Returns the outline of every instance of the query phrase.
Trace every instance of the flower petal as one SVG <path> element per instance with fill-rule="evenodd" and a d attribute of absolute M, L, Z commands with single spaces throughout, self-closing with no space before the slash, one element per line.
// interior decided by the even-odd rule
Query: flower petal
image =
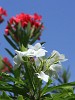
<path fill-rule="evenodd" d="M 59 61 L 60 62 L 66 61 L 67 59 L 66 60 L 65 55 L 59 53 L 58 51 L 54 50 L 53 51 L 51 54 L 51 57 L 55 58 L 54 59 Z"/>
<path fill-rule="evenodd" d="M 58 78 L 58 74 L 57 73 L 62 69 L 62 65 L 60 64 L 55 64 L 51 65 L 49 69 L 50 69 L 50 76 L 54 78 Z"/>
<path fill-rule="evenodd" d="M 46 75 L 42 70 L 39 75 L 39 73 L 35 73 L 39 76 L 37 77 L 43 80 L 43 81 L 48 82 L 49 77 L 50 76 Z"/>
<path fill-rule="evenodd" d="M 42 47 L 40 43 L 37 43 L 33 46 L 28 44 L 28 48 L 31 49 L 36 50 L 36 51 L 40 49 L 41 47 L 42 49 Z"/>
<path fill-rule="evenodd" d="M 43 49 L 39 49 L 39 50 L 35 52 L 35 56 L 37 57 L 41 57 L 45 56 L 45 54 L 47 51 Z"/>
<path fill-rule="evenodd" d="M 18 66 L 21 64 L 22 60 L 17 54 L 14 58 L 14 64 Z"/>
<path fill-rule="evenodd" d="M 52 64 L 49 69 L 57 72 L 61 70 L 62 69 L 62 65 L 60 64 Z"/>

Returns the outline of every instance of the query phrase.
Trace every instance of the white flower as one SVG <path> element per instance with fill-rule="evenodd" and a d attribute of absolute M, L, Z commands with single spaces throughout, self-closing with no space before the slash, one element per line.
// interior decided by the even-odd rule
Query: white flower
<path fill-rule="evenodd" d="M 36 51 L 42 48 L 41 44 L 39 43 L 37 43 L 33 46 L 28 44 L 28 48 L 31 49 L 36 50 Z"/>
<path fill-rule="evenodd" d="M 66 59 L 64 55 L 59 53 L 58 51 L 54 50 L 53 51 L 51 54 L 50 58 L 47 59 L 46 62 L 47 65 L 51 65 L 55 63 L 60 63 L 65 61 L 69 59 Z"/>
<path fill-rule="evenodd" d="M 26 51 L 20 52 L 22 51 L 15 50 L 16 54 L 17 54 L 14 58 L 14 62 L 16 66 L 19 66 L 23 60 L 22 57 L 26 57 L 24 56 L 29 57 L 41 57 L 45 56 L 45 54 L 47 51 L 43 49 L 43 48 L 40 43 L 36 43 L 38 44 L 33 45 L 35 46 L 29 45 L 28 46 L 29 49 Z"/>
<path fill-rule="evenodd" d="M 46 75 L 42 70 L 39 75 L 39 73 L 35 73 L 39 76 L 37 77 L 43 80 L 43 81 L 48 82 L 49 77 L 50 76 Z"/>
<path fill-rule="evenodd" d="M 18 54 L 14 57 L 14 61 L 15 65 L 19 66 L 22 61 L 23 61 L 22 58 L 22 57 L 24 54 L 20 51 L 15 50 L 15 52 Z"/>
<path fill-rule="evenodd" d="M 28 48 L 34 50 L 34 56 L 37 57 L 41 57 L 45 56 L 45 54 L 47 51 L 43 49 L 45 47 L 42 47 L 40 43 L 35 44 L 34 46 L 30 45 L 28 45 Z"/>
<path fill-rule="evenodd" d="M 54 50 L 53 51 L 51 54 L 52 59 L 53 58 L 52 60 L 57 60 L 55 61 L 63 62 L 67 60 L 65 57 L 65 55 L 59 53 L 58 51 Z"/>
<path fill-rule="evenodd" d="M 18 68 L 20 65 L 22 61 L 23 63 L 23 61 L 22 57 L 25 56 L 27 56 L 27 51 L 23 52 L 16 50 L 15 51 L 17 55 L 13 58 L 15 66 L 14 65 L 14 69 Z"/>
<path fill-rule="evenodd" d="M 54 76 L 52 77 L 57 78 L 58 77 L 57 73 L 62 69 L 62 65 L 60 64 L 52 64 L 49 69 L 50 69 L 50 76 Z"/>

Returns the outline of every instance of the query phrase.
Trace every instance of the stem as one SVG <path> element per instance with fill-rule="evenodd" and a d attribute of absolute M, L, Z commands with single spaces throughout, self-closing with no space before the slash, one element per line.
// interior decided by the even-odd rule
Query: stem
<path fill-rule="evenodd" d="M 33 82 L 32 77 L 30 74 L 31 71 L 30 71 L 28 67 L 32 67 L 27 64 L 29 63 L 25 63 L 25 67 L 26 73 L 27 78 L 31 87 L 29 87 L 30 92 L 30 96 L 33 97 L 34 97 L 34 93 L 35 89 Z M 32 94 L 32 92 L 33 92 L 33 93 Z M 33 98 L 33 100 L 34 100 L 34 99 Z"/>
<path fill-rule="evenodd" d="M 38 95 L 39 93 L 38 98 L 37 100 L 40 100 L 41 92 L 41 81 L 39 79 L 39 85 L 38 83 L 39 88 Z"/>

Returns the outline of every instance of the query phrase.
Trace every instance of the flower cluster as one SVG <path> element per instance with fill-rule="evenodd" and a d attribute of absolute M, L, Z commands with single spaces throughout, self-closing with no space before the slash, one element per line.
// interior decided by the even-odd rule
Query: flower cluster
<path fill-rule="evenodd" d="M 9 22 L 9 23 L 13 29 L 14 30 L 16 30 L 18 24 L 21 23 L 21 27 L 24 28 L 28 25 L 29 21 L 31 25 L 31 29 L 33 27 L 38 28 L 41 24 L 41 22 L 40 22 L 42 18 L 42 16 L 41 16 L 36 13 L 33 15 L 22 13 L 20 14 L 19 14 L 14 17 L 10 18 L 8 22 Z M 9 31 L 10 27 L 9 28 L 8 24 L 5 30 L 6 35 L 9 35 Z"/>
<path fill-rule="evenodd" d="M 4 20 L 2 16 L 7 16 L 6 10 L 4 10 L 1 6 L 0 9 L 0 22 L 1 24 Z"/>
<path fill-rule="evenodd" d="M 23 52 L 15 50 L 17 54 L 14 58 L 14 63 L 18 66 L 19 66 L 23 59 L 21 58 L 26 56 L 29 57 L 41 57 L 45 56 L 45 54 L 47 51 L 43 49 L 43 48 L 40 43 L 38 43 L 36 44 L 34 45 L 36 46 L 28 45 L 28 50 Z"/>
<path fill-rule="evenodd" d="M 47 58 L 43 58 L 45 55 L 47 51 L 43 48 L 45 47 L 41 47 L 43 46 L 39 43 L 35 44 L 34 46 L 30 45 L 28 45 L 28 50 L 27 51 L 23 51 L 23 52 L 15 50 L 16 54 L 17 54 L 14 58 L 14 62 L 16 66 L 14 67 L 19 66 L 20 66 L 20 65 L 23 61 L 23 57 L 33 57 L 35 64 L 36 68 L 38 69 L 38 68 L 42 70 L 38 70 L 38 72 L 34 73 L 38 76 L 37 77 L 45 81 L 46 82 L 48 82 L 49 76 L 56 78 L 57 78 L 58 74 L 56 73 L 61 70 L 62 66 L 61 62 L 66 61 L 67 60 L 64 55 L 59 53 L 58 51 L 54 50 L 53 51 L 51 54 L 51 56 Z M 42 64 L 40 63 L 43 62 Z"/>

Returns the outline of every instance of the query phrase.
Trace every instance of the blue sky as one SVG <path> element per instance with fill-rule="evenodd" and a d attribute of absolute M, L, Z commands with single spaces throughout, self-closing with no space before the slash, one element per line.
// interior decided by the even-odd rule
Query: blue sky
<path fill-rule="evenodd" d="M 11 51 L 12 49 L 9 44 L 8 45 L 3 36 L 5 27 L 6 27 L 7 21 L 10 17 L 15 16 L 15 15 L 20 13 L 22 12 L 32 14 L 36 12 L 37 13 L 43 16 L 42 22 L 44 23 L 45 28 L 43 32 L 41 37 L 41 41 L 38 42 L 44 41 L 47 43 L 45 44 L 46 50 L 48 50 L 48 54 L 49 54 L 53 51 L 51 50 L 56 50 L 66 55 L 66 58 L 68 58 L 68 61 L 63 63 L 64 67 L 66 67 L 66 69 L 69 65 L 70 66 L 71 76 L 71 77 L 70 81 L 74 81 L 75 79 L 75 48 L 75 0 L 4 0 L 0 1 L 0 6 L 1 6 L 5 9 L 7 10 L 8 16 L 9 17 L 5 18 L 5 22 L 4 23 L 0 25 L 0 54 L 3 56 L 7 56 L 9 57 L 5 50 L 4 51 L 4 47 L 8 47 Z"/>

